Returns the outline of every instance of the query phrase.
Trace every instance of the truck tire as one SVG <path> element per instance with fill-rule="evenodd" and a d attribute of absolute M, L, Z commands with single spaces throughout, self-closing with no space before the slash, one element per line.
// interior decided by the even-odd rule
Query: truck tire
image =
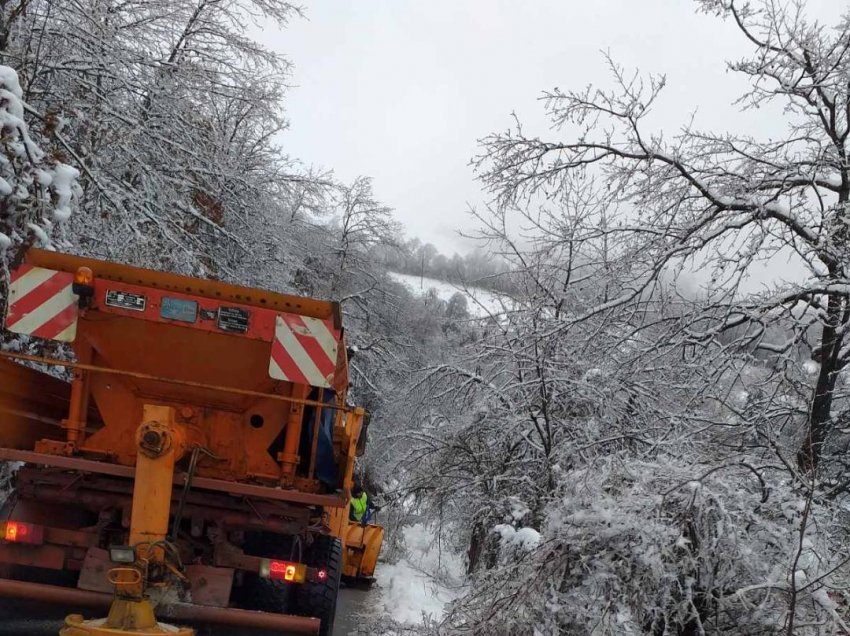
<path fill-rule="evenodd" d="M 312 583 L 308 582 L 298 586 L 296 593 L 297 606 L 296 614 L 315 617 L 321 620 L 320 636 L 332 636 L 342 569 L 342 544 L 339 538 L 325 535 L 317 535 L 307 555 L 306 562 L 308 566 L 326 569 L 328 576 L 323 583 Z"/>
<path fill-rule="evenodd" d="M 253 575 L 251 579 L 245 583 L 246 599 L 242 606 L 246 609 L 271 613 L 284 614 L 288 613 L 290 602 L 290 594 L 289 585 L 280 581 L 265 579 Z"/>
<path fill-rule="evenodd" d="M 291 585 L 281 581 L 263 578 L 256 574 L 246 573 L 242 589 L 237 592 L 239 605 L 245 609 L 273 613 L 284 614 L 289 613 L 291 602 Z M 281 559 L 286 560 L 291 556 L 289 549 L 280 536 L 269 533 L 257 533 L 251 536 L 248 545 L 248 553 L 266 558 Z"/>

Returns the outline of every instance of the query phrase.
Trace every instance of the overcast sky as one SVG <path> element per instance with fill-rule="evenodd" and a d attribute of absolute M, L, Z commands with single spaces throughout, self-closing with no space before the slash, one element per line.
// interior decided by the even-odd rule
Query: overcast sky
<path fill-rule="evenodd" d="M 308 18 L 295 20 L 285 31 L 264 32 L 263 39 L 294 62 L 293 87 L 285 103 L 291 127 L 281 140 L 287 153 L 307 163 L 331 169 L 346 182 L 361 174 L 373 177 L 378 198 L 394 208 L 408 235 L 432 242 L 445 252 L 468 249 L 469 243 L 457 237 L 458 229 L 471 230 L 473 222 L 466 213 L 469 204 L 480 205 L 484 198 L 468 163 L 477 150 L 476 140 L 489 133 L 509 127 L 514 110 L 529 130 L 555 137 L 547 128 L 539 93 L 557 86 L 564 90 L 608 82 L 602 49 L 625 66 L 667 75 L 668 87 L 653 119 L 657 128 L 672 133 L 695 113 L 700 128 L 749 130 L 760 136 L 779 136 L 782 123 L 775 113 L 739 113 L 732 103 L 745 87 L 741 78 L 727 72 L 725 61 L 746 54 L 750 48 L 730 23 L 696 12 L 696 2 L 681 0 L 302 0 Z M 811 13 L 833 24 L 835 10 L 844 0 L 810 0 Z"/>

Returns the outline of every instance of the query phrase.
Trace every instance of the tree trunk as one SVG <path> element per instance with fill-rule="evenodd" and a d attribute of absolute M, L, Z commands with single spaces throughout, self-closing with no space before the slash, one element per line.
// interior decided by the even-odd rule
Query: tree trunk
<path fill-rule="evenodd" d="M 473 527 L 468 550 L 468 557 L 467 574 L 469 575 L 475 572 L 478 566 L 484 547 L 487 536 L 486 530 L 480 521 L 476 521 Z"/>
<path fill-rule="evenodd" d="M 838 329 L 842 323 L 843 305 L 841 297 L 827 296 L 827 318 L 822 330 L 820 357 L 820 370 L 809 411 L 806 435 L 797 458 L 799 467 L 805 471 L 813 471 L 818 468 L 823 452 L 823 447 L 831 427 L 831 411 L 839 361 L 839 353 L 843 343 L 843 336 Z"/>

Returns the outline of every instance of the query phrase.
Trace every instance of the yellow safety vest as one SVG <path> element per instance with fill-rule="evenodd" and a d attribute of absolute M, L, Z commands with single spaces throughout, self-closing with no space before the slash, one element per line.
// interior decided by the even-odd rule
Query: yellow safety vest
<path fill-rule="evenodd" d="M 351 497 L 350 502 L 355 520 L 361 521 L 367 510 L 367 496 L 364 491 L 359 497 Z"/>

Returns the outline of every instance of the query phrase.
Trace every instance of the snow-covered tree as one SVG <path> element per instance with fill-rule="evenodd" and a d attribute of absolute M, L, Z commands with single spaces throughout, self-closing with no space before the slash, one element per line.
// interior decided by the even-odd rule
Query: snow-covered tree
<path fill-rule="evenodd" d="M 268 257 L 282 221 L 321 205 L 324 178 L 303 170 L 278 147 L 276 135 L 286 127 L 281 108 L 289 62 L 248 38 L 248 27 L 261 21 L 283 25 L 300 10 L 288 3 L 263 0 L 210 0 L 166 2 L 117 2 L 101 0 L 67 3 L 54 0 L 36 0 L 6 16 L 7 35 L 4 56 L 20 72 L 25 98 L 43 117 L 32 116 L 30 123 L 52 142 L 50 152 L 80 170 L 84 191 L 79 211 L 67 229 L 78 249 L 89 254 L 217 277 L 244 278 L 256 263 Z"/>
<path fill-rule="evenodd" d="M 523 128 L 486 138 L 477 166 L 495 200 L 478 214 L 488 254 L 508 264 L 499 285 L 512 291 L 501 312 L 470 326 L 470 341 L 448 349 L 408 383 L 406 425 L 408 487 L 468 553 L 471 584 L 442 627 L 442 633 L 813 634 L 845 632 L 848 599 L 847 494 L 844 364 L 844 323 L 848 320 L 843 222 L 849 177 L 843 147 L 847 135 L 848 19 L 833 30 L 804 21 L 801 4 L 752 3 L 745 8 L 725 2 L 702 2 L 698 6 L 732 18 L 756 51 L 752 58 L 732 65 L 753 79 L 747 106 L 777 99 L 785 108 L 787 128 L 778 143 L 687 129 L 673 138 L 646 129 L 647 115 L 663 93 L 664 80 L 628 75 L 612 62 L 615 89 L 548 93 L 549 113 L 564 138 L 548 141 L 525 135 Z M 756 295 L 744 284 L 761 262 L 792 258 L 803 275 Z M 710 286 L 696 291 L 683 274 L 701 267 L 712 274 Z"/>
<path fill-rule="evenodd" d="M 850 311 L 848 300 L 848 240 L 847 207 L 850 200 L 850 164 L 847 157 L 850 128 L 850 16 L 845 15 L 832 27 L 806 19 L 803 0 L 788 3 L 700 0 L 700 9 L 732 20 L 753 49 L 752 55 L 729 66 L 749 79 L 753 88 L 739 100 L 746 109 L 778 104 L 785 116 L 769 141 L 747 135 L 705 132 L 689 126 L 671 137 L 647 128 L 646 119 L 663 95 L 664 77 L 631 75 L 612 62 L 615 89 L 553 90 L 545 95 L 553 125 L 565 133 L 562 139 L 545 140 L 526 136 L 521 129 L 487 137 L 478 165 L 483 181 L 503 208 L 533 199 L 558 198 L 567 186 L 588 172 L 597 176 L 609 193 L 608 209 L 618 208 L 616 223 L 600 224 L 596 217 L 569 229 L 573 246 L 606 241 L 616 261 L 632 269 L 631 281 L 599 309 L 632 305 L 661 279 L 694 264 L 711 271 L 711 286 L 704 304 L 683 329 L 679 343 L 702 347 L 735 330 L 738 348 L 782 355 L 806 346 L 819 369 L 807 401 L 799 442 L 799 465 L 806 470 L 816 469 L 826 453 L 844 448 L 835 434 L 846 417 L 838 378 L 850 358 L 846 337 Z M 776 280 L 768 292 L 753 295 L 741 287 L 756 267 L 773 259 L 792 259 L 800 273 L 790 282 Z M 785 340 L 773 341 L 773 325 L 790 329 Z M 810 342 L 811 326 L 818 328 L 817 342 Z"/>
<path fill-rule="evenodd" d="M 78 170 L 58 161 L 43 150 L 39 139 L 31 133 L 25 119 L 25 113 L 29 107 L 22 101 L 23 94 L 16 71 L 6 66 L 0 66 L 0 262 L 4 271 L 10 251 L 16 246 L 36 245 L 50 248 L 52 230 L 56 225 L 68 221 L 79 196 Z"/>

